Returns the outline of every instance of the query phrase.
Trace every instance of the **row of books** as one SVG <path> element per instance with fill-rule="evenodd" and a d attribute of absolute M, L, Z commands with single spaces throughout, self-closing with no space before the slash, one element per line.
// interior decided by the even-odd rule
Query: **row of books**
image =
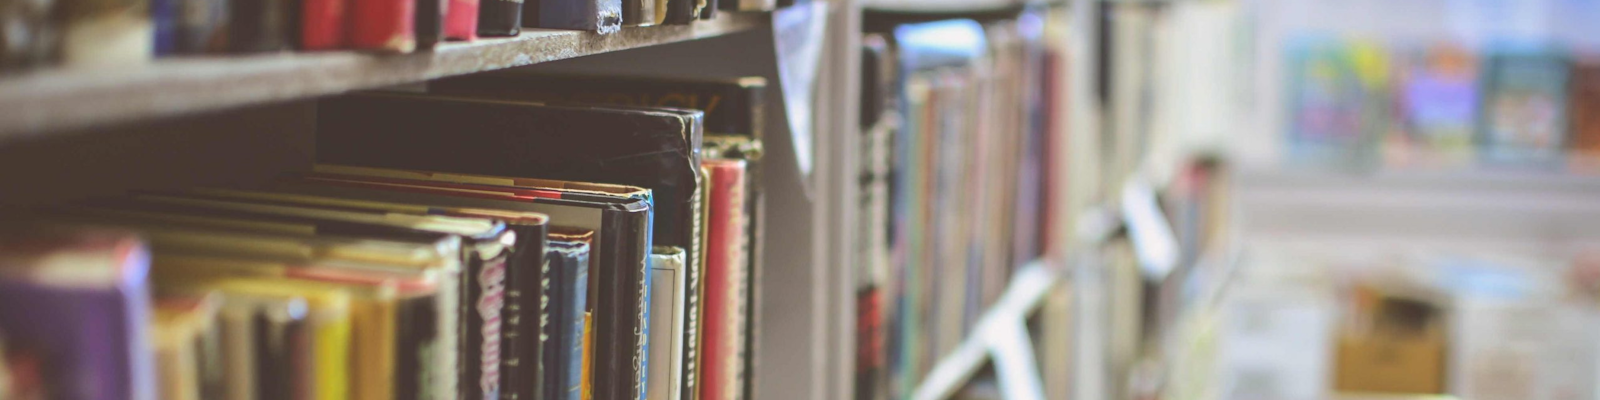
<path fill-rule="evenodd" d="M 445 40 L 469 41 L 481 36 L 517 36 L 523 27 L 614 33 L 622 28 L 671 24 L 689 24 L 696 20 L 713 18 L 717 10 L 740 11 L 770 11 L 778 5 L 774 0 L 299 0 L 46 0 L 10 3 L 0 9 L 0 72 L 51 65 L 121 67 L 159 57 L 199 54 L 354 49 L 404 53 L 428 49 Z"/>
<path fill-rule="evenodd" d="M 1389 47 L 1372 40 L 1309 38 L 1290 44 L 1287 55 L 1290 114 L 1287 129 L 1292 154 L 1306 160 L 1354 164 L 1359 166 L 1386 165 L 1455 166 L 1476 163 L 1532 163 L 1560 161 L 1562 155 L 1587 156 L 1600 155 L 1600 121 L 1589 111 L 1600 105 L 1600 63 L 1578 53 L 1545 47 L 1513 46 L 1475 50 L 1457 46 Z"/>
<path fill-rule="evenodd" d="M 206 187 L 144 192 L 47 206 L 11 214 L 0 238 L 0 342 L 7 353 L 0 394 L 42 393 L 42 398 L 89 399 L 736 399 L 749 397 L 757 275 L 760 268 L 759 143 L 764 82 L 757 78 L 704 81 L 569 76 L 489 75 L 433 82 L 427 92 L 362 92 L 319 101 L 316 126 L 319 165 L 253 187 Z"/>
<path fill-rule="evenodd" d="M 863 52 L 862 218 L 860 230 L 866 236 L 857 250 L 859 340 L 857 398 L 906 398 L 938 360 L 971 335 L 978 319 L 998 299 L 1019 267 L 1042 256 L 1050 213 L 1049 188 L 1054 130 L 1060 119 L 1048 112 L 1058 100 L 1058 51 L 1045 45 L 1046 10 L 1026 9 L 981 19 L 928 20 L 924 17 L 869 14 Z"/>

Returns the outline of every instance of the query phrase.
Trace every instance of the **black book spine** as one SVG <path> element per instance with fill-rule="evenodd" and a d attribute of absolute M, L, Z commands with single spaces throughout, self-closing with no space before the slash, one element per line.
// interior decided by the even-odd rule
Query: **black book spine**
<path fill-rule="evenodd" d="M 550 278 L 545 254 L 547 225 L 517 225 L 512 227 L 517 236 L 517 245 L 506 270 L 507 280 L 506 302 L 503 314 L 505 334 L 502 345 L 501 388 L 500 398 L 508 400 L 538 399 L 543 387 L 549 384 L 544 378 L 544 370 L 549 367 L 544 363 L 542 338 L 548 337 L 549 300 L 545 281 Z"/>
<path fill-rule="evenodd" d="M 444 36 L 444 20 L 448 7 L 447 0 L 416 0 L 413 25 L 416 48 L 424 50 L 433 48 L 436 44 L 442 41 Z"/>
<path fill-rule="evenodd" d="M 700 3 L 696 0 L 668 0 L 668 8 L 665 19 L 664 24 L 673 25 L 679 25 L 688 24 L 695 20 L 698 16 L 699 11 L 697 9 Z"/>
<path fill-rule="evenodd" d="M 290 43 L 298 43 L 298 2 L 291 0 L 233 0 L 229 11 L 227 39 L 230 51 L 239 53 L 280 51 L 290 49 Z"/>
<path fill-rule="evenodd" d="M 479 9 L 478 32 L 479 36 L 516 36 L 520 34 L 523 23 L 524 2 L 520 0 L 481 0 Z"/>
<path fill-rule="evenodd" d="M 619 31 L 625 20 L 624 0 L 570 0 L 568 1 L 543 1 L 539 3 L 539 19 L 536 26 L 541 28 L 583 30 L 604 34 Z"/>

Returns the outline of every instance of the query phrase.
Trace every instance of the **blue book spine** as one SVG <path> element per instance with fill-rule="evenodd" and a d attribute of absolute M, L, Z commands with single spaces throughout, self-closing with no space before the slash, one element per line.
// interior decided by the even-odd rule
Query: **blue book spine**
<path fill-rule="evenodd" d="M 587 242 L 553 241 L 548 243 L 546 260 L 550 265 L 549 270 L 556 281 L 552 283 L 552 305 L 550 318 L 557 325 L 548 339 L 550 358 L 546 365 L 550 366 L 549 381 L 556 382 L 548 386 L 557 391 L 546 398 L 565 400 L 581 400 L 581 387 L 584 327 L 584 314 L 587 306 L 590 247 Z"/>

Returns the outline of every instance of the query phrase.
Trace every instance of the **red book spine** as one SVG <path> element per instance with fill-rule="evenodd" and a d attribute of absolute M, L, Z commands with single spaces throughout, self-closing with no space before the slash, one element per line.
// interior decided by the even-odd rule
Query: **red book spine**
<path fill-rule="evenodd" d="M 348 0 L 304 0 L 302 7 L 301 41 L 300 45 L 303 50 L 326 50 L 344 48 L 346 39 L 346 28 Z"/>
<path fill-rule="evenodd" d="M 449 0 L 445 26 L 445 38 L 453 40 L 473 40 L 477 38 L 477 31 L 479 8 L 479 0 Z"/>
<path fill-rule="evenodd" d="M 349 43 L 353 48 L 407 52 L 413 51 L 416 45 L 414 30 L 415 2 L 411 0 L 351 0 L 351 7 L 348 15 L 349 33 Z"/>
<path fill-rule="evenodd" d="M 708 241 L 706 245 L 706 268 L 704 318 L 700 364 L 700 400 L 731 400 L 737 398 L 741 390 L 742 348 L 744 341 L 744 296 L 742 284 L 748 268 L 748 260 L 744 255 L 746 243 L 744 206 L 745 198 L 745 162 L 740 160 L 707 160 L 702 163 L 711 171 L 711 180 Z"/>

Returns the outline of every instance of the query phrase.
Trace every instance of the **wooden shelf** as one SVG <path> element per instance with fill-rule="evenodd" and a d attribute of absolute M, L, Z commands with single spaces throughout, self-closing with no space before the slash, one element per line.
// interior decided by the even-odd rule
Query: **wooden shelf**
<path fill-rule="evenodd" d="M 384 55 L 352 51 L 276 53 L 272 54 L 162 59 L 146 65 L 117 70 L 47 70 L 0 79 L 0 142 L 95 126 L 224 109 L 262 103 L 292 100 L 533 64 L 629 49 L 712 37 L 770 26 L 770 14 L 721 12 L 717 18 L 687 25 L 627 28 L 615 34 L 601 35 L 578 31 L 527 29 L 519 37 L 483 39 L 467 43 L 446 43 L 430 51 L 399 55 Z"/>

